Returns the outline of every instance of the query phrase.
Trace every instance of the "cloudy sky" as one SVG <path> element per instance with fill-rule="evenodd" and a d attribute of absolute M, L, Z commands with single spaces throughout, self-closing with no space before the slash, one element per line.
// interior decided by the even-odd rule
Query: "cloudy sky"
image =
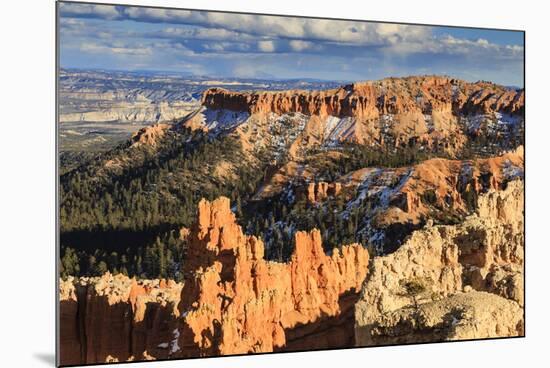
<path fill-rule="evenodd" d="M 309 78 L 345 81 L 378 79 L 390 76 L 402 76 L 418 74 L 444 74 L 472 81 L 483 79 L 507 85 L 523 86 L 523 33 L 517 32 L 394 24 L 222 13 L 119 6 L 60 3 L 60 54 L 62 67 L 131 70 L 174 71 L 216 77 L 275 78 Z"/>

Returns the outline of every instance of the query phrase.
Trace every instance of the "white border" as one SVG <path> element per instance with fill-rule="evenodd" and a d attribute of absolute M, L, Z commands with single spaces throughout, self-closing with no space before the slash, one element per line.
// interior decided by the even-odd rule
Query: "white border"
<path fill-rule="evenodd" d="M 301 366 L 332 367 L 350 364 L 355 365 L 444 367 L 485 366 L 514 367 L 529 365 L 529 361 L 546 361 L 549 324 L 547 314 L 548 304 L 544 300 L 548 293 L 546 265 L 550 260 L 547 230 L 549 221 L 548 208 L 547 141 L 550 137 L 547 114 L 549 102 L 547 24 L 544 2 L 494 1 L 464 1 L 459 2 L 394 0 L 385 2 L 306 0 L 249 1 L 239 0 L 166 0 L 148 1 L 130 0 L 133 4 L 345 18 L 521 29 L 527 30 L 526 82 L 527 100 L 527 215 L 527 338 L 520 339 L 359 349 L 166 362 L 153 365 L 145 363 L 120 366 L 129 367 L 262 367 Z M 0 229 L 2 297 L 0 305 L 0 341 L 2 366 L 53 366 L 54 340 L 54 207 L 54 105 L 54 0 L 13 0 L 3 3 L 0 23 L 2 39 L 0 90 L 2 94 L 0 133 L 1 176 L 0 181 Z"/>

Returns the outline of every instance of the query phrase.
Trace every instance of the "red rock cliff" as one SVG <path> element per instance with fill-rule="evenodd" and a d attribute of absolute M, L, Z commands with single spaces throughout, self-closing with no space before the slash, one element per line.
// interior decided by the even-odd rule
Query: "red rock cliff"
<path fill-rule="evenodd" d="M 108 273 L 100 277 L 75 279 L 71 277 L 65 281 L 60 281 L 60 361 L 62 365 L 99 363 L 116 361 L 143 360 L 152 355 L 156 358 L 167 358 L 171 356 L 175 346 L 173 341 L 179 337 L 177 327 L 178 311 L 176 307 L 179 301 L 182 285 L 170 280 L 151 280 L 137 281 L 120 274 L 114 276 Z"/>
<path fill-rule="evenodd" d="M 294 90 L 284 91 L 234 92 L 219 88 L 212 88 L 204 92 L 202 102 L 206 107 L 214 109 L 225 109 L 255 113 L 263 113 L 272 112 L 278 114 L 297 112 L 307 115 L 332 116 L 342 117 L 350 116 L 368 119 L 377 117 L 383 114 L 399 114 L 416 113 L 431 114 L 435 111 L 442 112 L 453 112 L 457 114 L 472 114 L 497 112 L 513 114 L 524 114 L 524 90 L 513 90 L 485 82 L 470 83 L 456 79 L 434 76 L 423 77 L 390 78 L 379 81 L 360 82 L 329 90 L 317 91 Z"/>
<path fill-rule="evenodd" d="M 336 346 L 333 340 L 340 344 L 353 345 L 353 303 L 358 297 L 359 287 L 366 276 L 369 257 L 367 251 L 358 244 L 349 245 L 335 250 L 331 256 L 324 254 L 319 231 L 297 233 L 295 250 L 289 263 L 268 262 L 264 258 L 264 247 L 261 240 L 243 233 L 230 209 L 229 200 L 223 197 L 211 202 L 200 201 L 196 223 L 186 234 L 189 240 L 184 286 L 171 281 L 148 280 L 138 281 L 119 274 L 92 278 L 71 278 L 60 282 L 61 305 L 60 309 L 61 365 L 75 364 L 260 352 L 268 352 L 277 349 L 298 349 L 305 332 L 321 347 Z M 307 342 L 307 347 L 314 348 L 314 344 Z"/>
<path fill-rule="evenodd" d="M 369 256 L 365 249 L 356 244 L 343 247 L 341 251 L 335 249 L 332 256 L 325 255 L 321 243 L 321 236 L 317 230 L 297 233 L 295 250 L 289 263 L 277 263 L 264 260 L 264 247 L 262 241 L 253 236 L 246 236 L 236 223 L 227 198 L 220 198 L 211 203 L 203 200 L 199 205 L 198 220 L 191 232 L 189 251 L 189 261 L 186 265 L 186 281 L 179 309 L 184 321 L 180 344 L 184 356 L 231 354 L 259 352 L 269 352 L 286 345 L 286 331 L 299 325 L 311 323 L 326 317 L 336 316 L 341 313 L 339 301 L 341 296 L 347 292 L 356 292 L 366 275 Z"/>

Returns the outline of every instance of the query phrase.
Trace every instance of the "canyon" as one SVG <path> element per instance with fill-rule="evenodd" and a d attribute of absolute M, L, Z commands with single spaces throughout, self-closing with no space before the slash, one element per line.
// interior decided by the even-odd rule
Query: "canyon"
<path fill-rule="evenodd" d="M 201 81 L 202 92 L 193 96 L 195 107 L 172 123 L 155 119 L 149 125 L 136 127 L 123 142 L 95 156 L 78 162 L 61 175 L 61 213 L 60 344 L 62 365 L 309 350 L 517 336 L 524 336 L 524 91 L 481 81 L 473 83 L 443 76 L 415 76 L 308 89 L 246 90 L 246 81 L 239 87 Z M 105 93 L 102 81 L 92 93 Z M 146 96 L 162 99 L 158 91 Z"/>
<path fill-rule="evenodd" d="M 189 238 L 188 260 L 184 266 L 185 279 L 183 283 L 164 280 L 134 280 L 120 274 L 91 278 L 70 278 L 60 282 L 60 299 L 62 364 L 69 364 L 224 355 L 354 346 L 364 346 L 523 335 L 523 182 L 516 180 L 509 183 L 504 191 L 492 189 L 480 196 L 476 212 L 457 225 L 428 225 L 413 233 L 397 251 L 386 256 L 370 258 L 367 250 L 360 245 L 353 244 L 334 249 L 331 255 L 324 254 L 318 230 L 295 233 L 295 251 L 288 263 L 265 261 L 262 241 L 254 236 L 244 234 L 236 222 L 227 197 L 199 203 L 196 223 L 184 235 Z"/>

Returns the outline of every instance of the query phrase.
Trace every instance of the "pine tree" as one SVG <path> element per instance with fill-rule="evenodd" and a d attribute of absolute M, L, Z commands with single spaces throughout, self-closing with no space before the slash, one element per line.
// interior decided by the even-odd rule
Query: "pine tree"
<path fill-rule="evenodd" d="M 62 277 L 66 277 L 70 275 L 78 276 L 80 272 L 79 259 L 74 249 L 70 248 L 66 248 L 65 253 L 61 260 L 62 270 Z"/>

